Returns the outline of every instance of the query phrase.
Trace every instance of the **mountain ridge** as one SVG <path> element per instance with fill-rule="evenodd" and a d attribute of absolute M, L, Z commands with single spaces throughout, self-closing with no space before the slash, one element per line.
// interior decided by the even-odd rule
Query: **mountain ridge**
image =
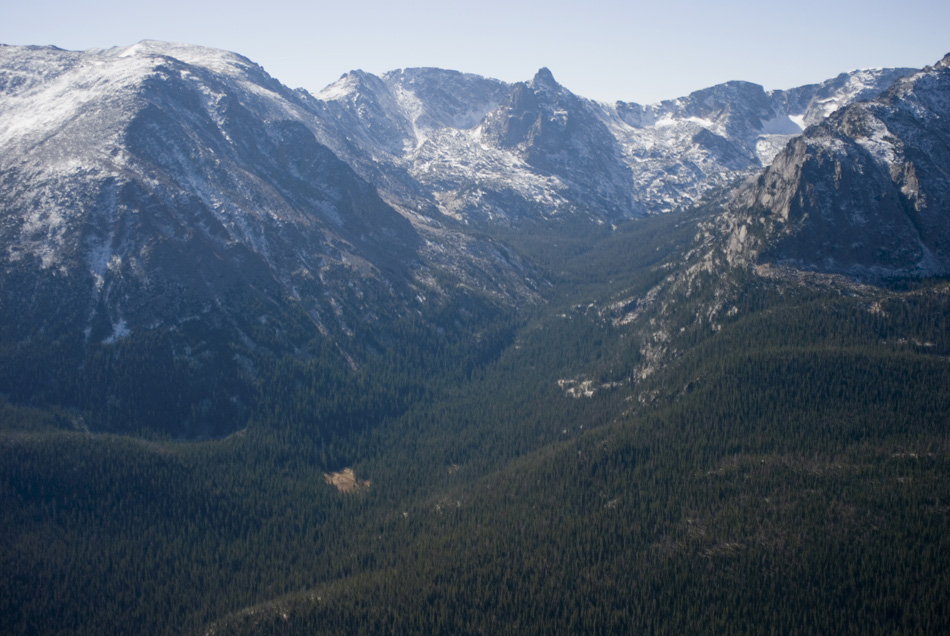
<path fill-rule="evenodd" d="M 605 124 L 622 149 L 622 158 L 605 157 L 603 168 L 617 176 L 600 184 L 585 184 L 609 191 L 614 180 L 619 188 L 633 189 L 637 200 L 631 201 L 618 193 L 608 197 L 595 216 L 602 221 L 670 210 L 698 202 L 701 196 L 767 164 L 784 143 L 835 108 L 853 100 L 874 96 L 911 69 L 879 69 L 842 74 L 825 82 L 782 91 L 765 91 L 761 86 L 744 82 L 731 82 L 695 92 L 687 97 L 646 106 L 621 102 L 610 105 L 579 98 L 573 107 L 574 119 L 589 120 L 582 128 L 600 136 L 602 146 L 609 143 L 604 135 L 592 131 Z M 392 145 L 380 156 L 373 148 L 362 151 L 408 170 L 411 176 L 436 189 L 439 201 L 431 202 L 442 211 L 463 221 L 465 208 L 473 214 L 487 207 L 483 197 L 476 199 L 466 192 L 477 187 L 460 169 L 472 165 L 522 181 L 514 192 L 529 218 L 571 208 L 569 176 L 553 174 L 536 147 L 532 156 L 512 152 L 517 145 L 497 128 L 508 113 L 488 127 L 488 135 L 479 135 L 468 120 L 461 131 L 443 126 L 441 135 L 426 134 L 427 152 L 418 153 L 419 143 L 400 157 Z M 434 184 L 425 177 L 436 157 L 440 175 L 452 174 L 450 184 Z M 735 114 L 729 105 L 742 103 L 743 95 L 757 101 L 758 107 Z M 523 92 L 531 82 L 507 85 L 490 80 L 495 89 Z M 314 96 L 337 96 L 346 89 L 338 81 Z M 558 126 L 553 112 L 569 112 L 548 107 L 548 117 L 530 122 Z M 536 75 L 552 94 L 556 81 L 549 72 Z M 631 186 L 626 171 L 635 171 L 635 183 Z M 548 202 L 534 211 L 539 196 Z M 412 120 L 411 112 L 404 111 L 399 119 Z M 387 73 L 392 78 L 407 70 Z M 508 214 L 507 220 L 517 222 L 518 217 Z M 386 127 L 376 119 L 373 127 Z M 625 215 L 609 210 L 626 209 Z M 424 69 L 409 69 L 417 75 Z M 502 214 L 492 216 L 496 223 Z M 564 95 L 571 92 L 560 86 Z"/>

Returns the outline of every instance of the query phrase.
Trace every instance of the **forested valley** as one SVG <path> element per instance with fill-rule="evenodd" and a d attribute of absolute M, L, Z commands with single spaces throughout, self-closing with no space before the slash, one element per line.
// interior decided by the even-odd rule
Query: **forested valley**
<path fill-rule="evenodd" d="M 680 262 L 705 212 L 701 210 L 639 220 L 575 243 L 527 233 L 506 238 L 547 273 L 544 302 L 501 310 L 471 292 L 455 296 L 436 332 L 429 322 L 395 321 L 386 335 L 354 329 L 355 348 L 369 353 L 355 365 L 330 345 L 306 358 L 264 350 L 252 362 L 262 381 L 241 386 L 239 405 L 224 395 L 207 409 L 243 420 L 238 432 L 187 442 L 125 417 L 184 409 L 167 397 L 188 393 L 189 375 L 149 358 L 150 342 L 132 339 L 85 359 L 93 369 L 76 395 L 95 395 L 98 375 L 129 374 L 130 403 L 153 400 L 147 411 L 99 413 L 7 397 L 0 407 L 0 632 L 7 634 L 548 634 L 946 633 L 950 587 L 950 282 L 935 279 L 859 284 L 840 278 L 769 279 L 746 271 L 727 272 L 690 296 L 668 292 L 662 317 L 646 304 L 638 320 L 626 323 L 609 309 L 628 298 L 644 299 Z M 726 287 L 731 306 L 715 323 L 702 318 L 715 291 Z M 88 431 L 91 416 L 111 423 L 112 433 Z M 343 489 L 329 482 L 347 468 L 354 476 Z M 33 372 L 69 378 L 69 368 L 38 368 Z M 663 346 L 652 360 L 650 341 Z"/>

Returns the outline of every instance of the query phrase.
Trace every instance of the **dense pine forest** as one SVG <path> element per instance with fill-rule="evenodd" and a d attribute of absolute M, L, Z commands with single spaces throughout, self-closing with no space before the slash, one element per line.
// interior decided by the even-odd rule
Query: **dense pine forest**
<path fill-rule="evenodd" d="M 188 392 L 205 379 L 153 358 L 149 340 L 132 340 L 83 353 L 88 386 L 75 386 L 68 367 L 23 366 L 88 400 L 73 410 L 8 393 L 0 409 L 0 634 L 684 634 L 945 634 L 950 585 L 950 289 L 943 279 L 860 286 L 841 279 L 792 282 L 733 271 L 728 286 L 733 309 L 714 325 L 695 318 L 706 306 L 705 292 L 669 299 L 663 315 L 626 325 L 608 310 L 619 300 L 646 295 L 682 257 L 702 212 L 639 220 L 575 245 L 528 233 L 507 237 L 544 269 L 551 284 L 544 303 L 502 310 L 469 293 L 454 297 L 435 332 L 431 322 L 395 321 L 388 333 L 355 330 L 357 365 L 331 347 L 305 358 L 263 349 L 251 362 L 263 379 L 255 384 L 238 377 L 240 404 L 230 397 L 204 406 L 224 418 L 241 418 L 238 432 L 194 442 L 178 440 L 135 418 L 187 417 Z M 110 411 L 94 405 L 97 377 L 124 377 L 134 411 Z M 357 481 L 346 493 L 328 482 L 348 467 Z M 643 342 L 661 340 L 663 355 L 653 364 Z M 29 390 L 29 377 L 6 385 Z M 709 280 L 709 295 L 726 283 Z M 658 325 L 680 325 L 658 336 Z"/>

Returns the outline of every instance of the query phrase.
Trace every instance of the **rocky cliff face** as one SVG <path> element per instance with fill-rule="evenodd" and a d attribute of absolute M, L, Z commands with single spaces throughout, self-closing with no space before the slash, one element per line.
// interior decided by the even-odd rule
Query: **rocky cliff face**
<path fill-rule="evenodd" d="M 876 100 L 852 104 L 795 139 L 779 154 L 768 169 L 737 193 L 732 208 L 752 226 L 761 225 L 770 237 L 759 258 L 825 272 L 845 273 L 866 278 L 946 274 L 950 269 L 950 181 L 945 167 L 950 164 L 950 57 L 900 81 Z"/>

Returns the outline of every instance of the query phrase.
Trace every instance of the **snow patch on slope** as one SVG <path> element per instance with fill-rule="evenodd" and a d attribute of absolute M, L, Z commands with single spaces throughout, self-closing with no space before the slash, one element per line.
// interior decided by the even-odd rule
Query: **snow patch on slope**
<path fill-rule="evenodd" d="M 411 91 L 398 84 L 393 90 L 393 94 L 396 101 L 403 110 L 412 125 L 415 138 L 415 144 L 409 144 L 411 150 L 416 150 L 428 140 L 428 130 L 420 126 L 419 121 L 425 113 L 425 104 Z"/>
<path fill-rule="evenodd" d="M 894 137 L 890 134 L 886 125 L 877 118 L 868 114 L 864 121 L 868 128 L 865 134 L 854 137 L 855 141 L 866 150 L 880 163 L 886 166 L 890 166 L 896 163 L 898 158 L 894 145 Z"/>

